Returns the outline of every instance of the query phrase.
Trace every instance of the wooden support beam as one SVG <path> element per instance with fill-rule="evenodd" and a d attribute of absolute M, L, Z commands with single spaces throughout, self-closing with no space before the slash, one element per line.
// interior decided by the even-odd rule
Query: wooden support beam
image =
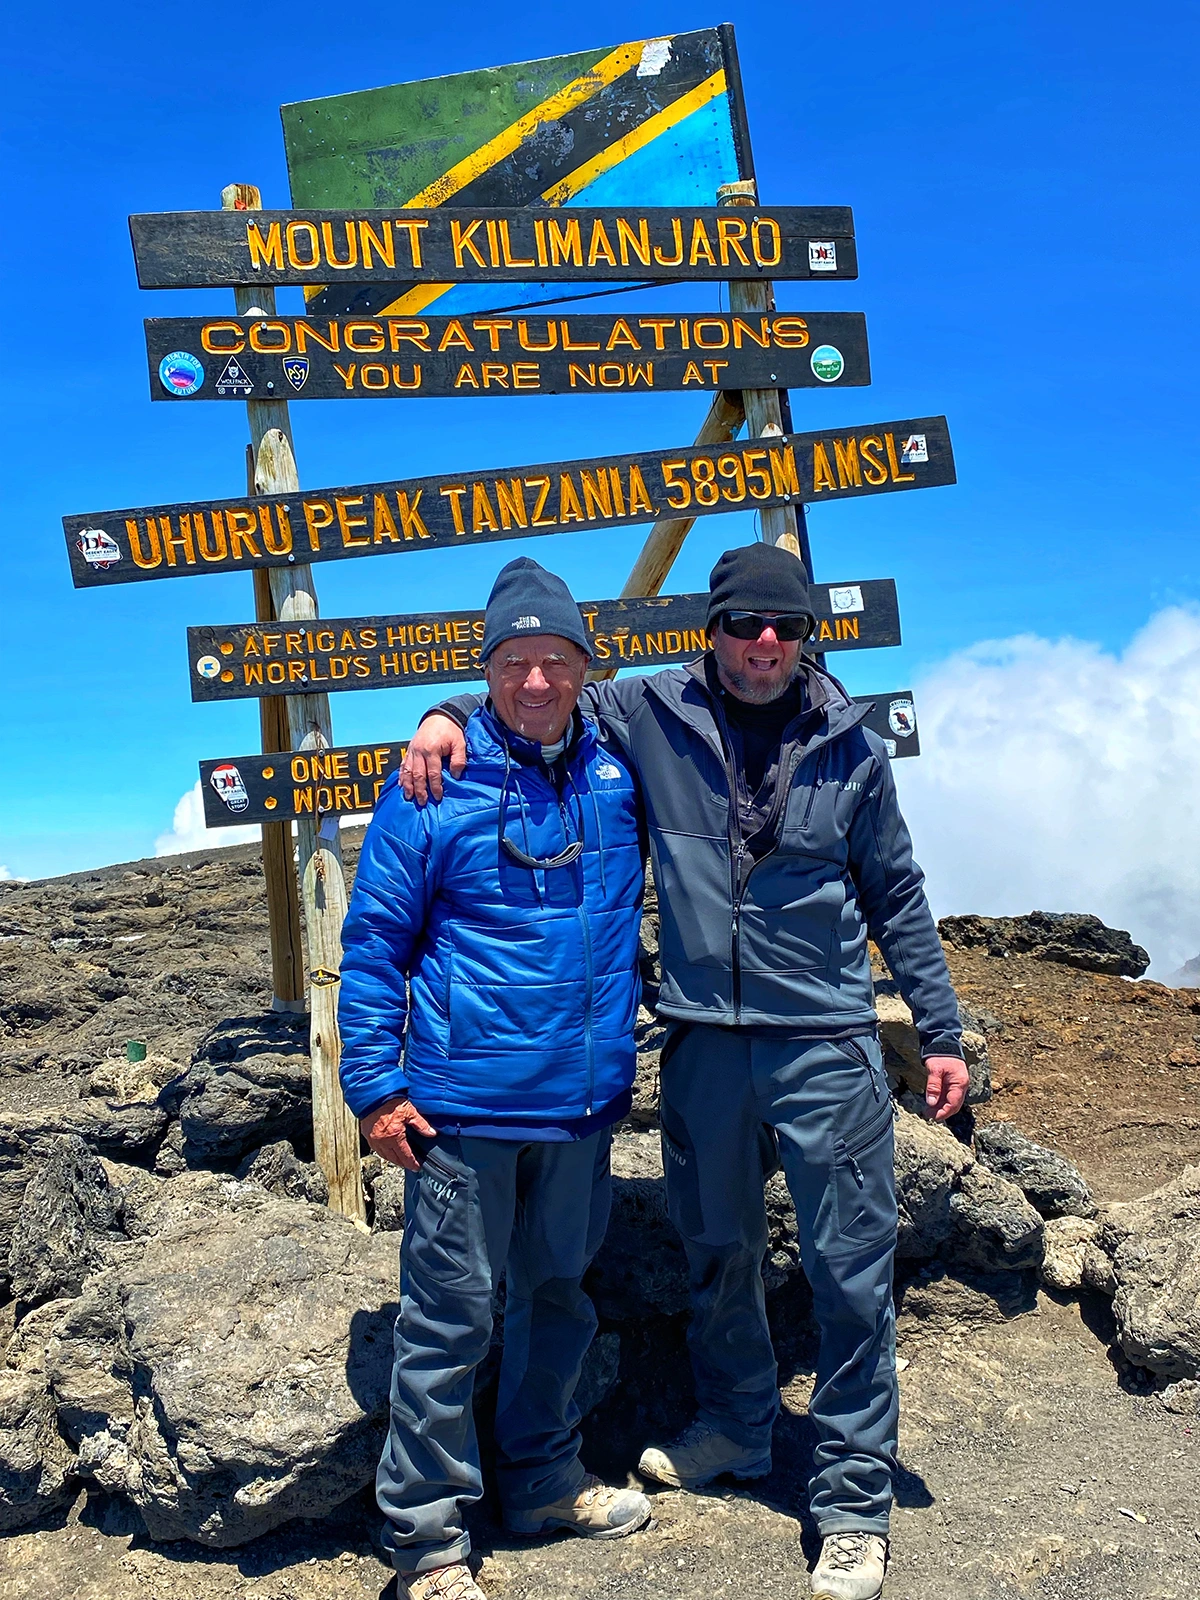
<path fill-rule="evenodd" d="M 320 820 L 305 818 L 297 822 L 300 895 L 307 937 L 314 1138 L 315 1156 L 330 1186 L 330 1208 L 365 1224 L 358 1122 L 344 1102 L 339 1083 L 340 1039 L 337 1021 L 342 925 L 348 905 L 337 817 Z M 255 462 L 256 493 L 296 493 L 299 486 L 286 401 L 272 399 L 246 402 Z M 300 565 L 269 569 L 270 593 L 276 616 L 282 621 L 308 621 L 318 617 L 318 605 L 310 566 Z M 326 694 L 286 697 L 290 749 L 324 748 L 332 744 L 331 714 Z M 237 312 L 245 316 L 256 309 L 269 316 L 275 313 L 274 290 L 262 285 L 234 288 Z M 261 210 L 261 196 L 253 185 L 229 185 L 222 193 L 223 209 Z"/>
<path fill-rule="evenodd" d="M 780 390 L 742 390 L 748 436 L 781 435 L 785 430 Z M 797 513 L 793 505 L 762 508 L 760 512 L 763 540 L 773 545 L 782 545 L 800 558 L 801 549 L 797 528 Z M 773 311 L 775 307 L 773 285 L 766 280 L 729 282 L 730 311 L 736 313 Z M 718 190 L 718 205 L 723 206 L 755 207 L 758 203 L 756 183 L 751 178 L 722 185 Z"/>
<path fill-rule="evenodd" d="M 264 821 L 261 827 L 261 848 L 267 900 L 273 993 L 272 1010 L 291 1014 L 305 1011 L 302 936 L 290 821 L 286 823 Z M 261 751 L 266 754 L 291 750 L 286 708 L 281 698 L 259 701 Z M 252 573 L 257 621 L 277 621 L 267 569 L 257 569 Z M 254 448 L 247 443 L 247 495 L 256 495 Z"/>
<path fill-rule="evenodd" d="M 696 519 L 692 517 L 662 517 L 655 522 L 623 587 L 619 598 L 638 598 L 658 595 L 683 544 Z M 707 446 L 733 440 L 745 419 L 741 393 L 737 391 L 717 393 L 695 441 L 696 446 Z M 587 675 L 588 682 L 615 678 L 618 668 L 591 669 Z"/>

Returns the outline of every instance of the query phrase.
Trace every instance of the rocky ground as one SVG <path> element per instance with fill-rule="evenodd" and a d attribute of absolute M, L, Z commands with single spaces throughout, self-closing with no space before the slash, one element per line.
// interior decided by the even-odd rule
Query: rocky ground
<path fill-rule="evenodd" d="M 396 1185 L 369 1167 L 375 1233 L 369 1238 L 328 1216 L 307 1141 L 305 1028 L 270 1016 L 263 889 L 254 846 L 0 888 L 0 1265 L 9 1281 L 0 1334 L 0 1512 L 0 1596 L 140 1600 L 313 1600 L 380 1595 L 388 1586 L 362 1463 L 375 1448 L 401 1211 Z M 1122 946 L 1083 928 L 956 919 L 943 933 L 972 1039 L 974 1106 L 953 1137 L 902 1113 L 897 1132 L 902 1217 L 899 1316 L 904 1411 L 891 1600 L 1185 1600 L 1200 1584 L 1200 1168 L 1200 1072 L 1200 993 L 1128 980 Z M 784 1396 L 773 1477 L 749 1490 L 655 1495 L 655 1526 L 619 1544 L 508 1542 L 481 1511 L 477 1532 L 486 1589 L 498 1599 L 797 1595 L 814 1543 L 805 1508 L 812 1336 L 786 1193 L 772 1180 L 769 1280 Z M 615 1222 L 592 1284 L 604 1330 L 589 1370 L 588 1454 L 596 1468 L 622 1476 L 646 1437 L 676 1428 L 688 1408 L 681 1264 L 662 1206 L 653 1106 L 656 1029 L 646 1018 L 636 1114 L 618 1142 Z M 903 1105 L 914 1080 L 903 1009 L 881 982 L 889 1060 Z M 128 1039 L 149 1045 L 146 1064 L 125 1064 Z M 645 973 L 653 979 L 653 906 Z"/>

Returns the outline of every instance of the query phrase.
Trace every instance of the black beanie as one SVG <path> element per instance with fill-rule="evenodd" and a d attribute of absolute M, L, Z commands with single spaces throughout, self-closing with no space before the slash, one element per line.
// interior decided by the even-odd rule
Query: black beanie
<path fill-rule="evenodd" d="M 593 653 L 578 609 L 565 582 L 527 556 L 510 561 L 499 573 L 487 602 L 480 659 L 486 662 L 498 645 L 508 639 L 524 635 L 547 634 L 561 636 L 578 644 L 590 658 Z"/>
<path fill-rule="evenodd" d="M 723 552 L 711 572 L 707 624 L 710 630 L 722 612 L 734 611 L 813 614 L 806 572 L 802 561 L 784 547 L 760 542 Z"/>

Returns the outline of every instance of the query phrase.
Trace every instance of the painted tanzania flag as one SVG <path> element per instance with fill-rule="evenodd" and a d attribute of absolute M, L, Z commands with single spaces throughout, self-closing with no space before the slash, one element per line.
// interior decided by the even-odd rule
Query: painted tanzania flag
<path fill-rule="evenodd" d="M 732 28 L 724 26 L 288 105 L 281 108 L 293 206 L 301 208 L 557 205 L 713 205 L 719 184 L 754 176 Z M 325 313 L 417 313 L 436 302 L 437 312 L 463 312 L 512 303 L 513 284 L 435 285 L 343 285 L 305 290 L 310 310 Z M 521 299 L 562 298 L 562 285 L 530 286 Z"/>

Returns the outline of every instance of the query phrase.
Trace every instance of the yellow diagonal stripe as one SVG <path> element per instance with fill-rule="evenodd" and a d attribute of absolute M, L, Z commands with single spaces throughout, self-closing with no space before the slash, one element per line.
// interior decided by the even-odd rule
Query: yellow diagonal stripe
<path fill-rule="evenodd" d="M 666 132 L 711 100 L 726 91 L 726 73 L 721 68 L 709 78 L 622 137 L 556 183 L 541 196 L 552 205 L 562 205 L 604 173 Z"/>
<path fill-rule="evenodd" d="M 517 149 L 542 123 L 560 119 L 604 87 L 616 80 L 640 61 L 646 42 L 640 41 L 619 47 L 582 75 L 551 96 L 462 160 L 405 203 L 409 208 L 433 207 L 443 204 L 472 181 Z"/>
<path fill-rule="evenodd" d="M 512 152 L 544 122 L 557 120 L 624 74 L 641 60 L 647 40 L 621 45 L 586 72 L 528 112 L 404 203 L 407 208 L 434 207 L 447 202 L 452 196 Z M 446 284 L 418 285 L 375 314 L 379 315 L 417 314 L 453 286 Z M 306 303 L 323 292 L 324 286 L 305 287 Z"/>
<path fill-rule="evenodd" d="M 560 180 L 542 195 L 551 205 L 561 205 L 585 188 L 598 176 L 680 123 L 688 116 L 727 90 L 725 70 L 721 68 L 709 78 Z M 418 314 L 454 285 L 450 284 L 427 284 L 417 286 L 381 310 L 377 315 Z"/>

